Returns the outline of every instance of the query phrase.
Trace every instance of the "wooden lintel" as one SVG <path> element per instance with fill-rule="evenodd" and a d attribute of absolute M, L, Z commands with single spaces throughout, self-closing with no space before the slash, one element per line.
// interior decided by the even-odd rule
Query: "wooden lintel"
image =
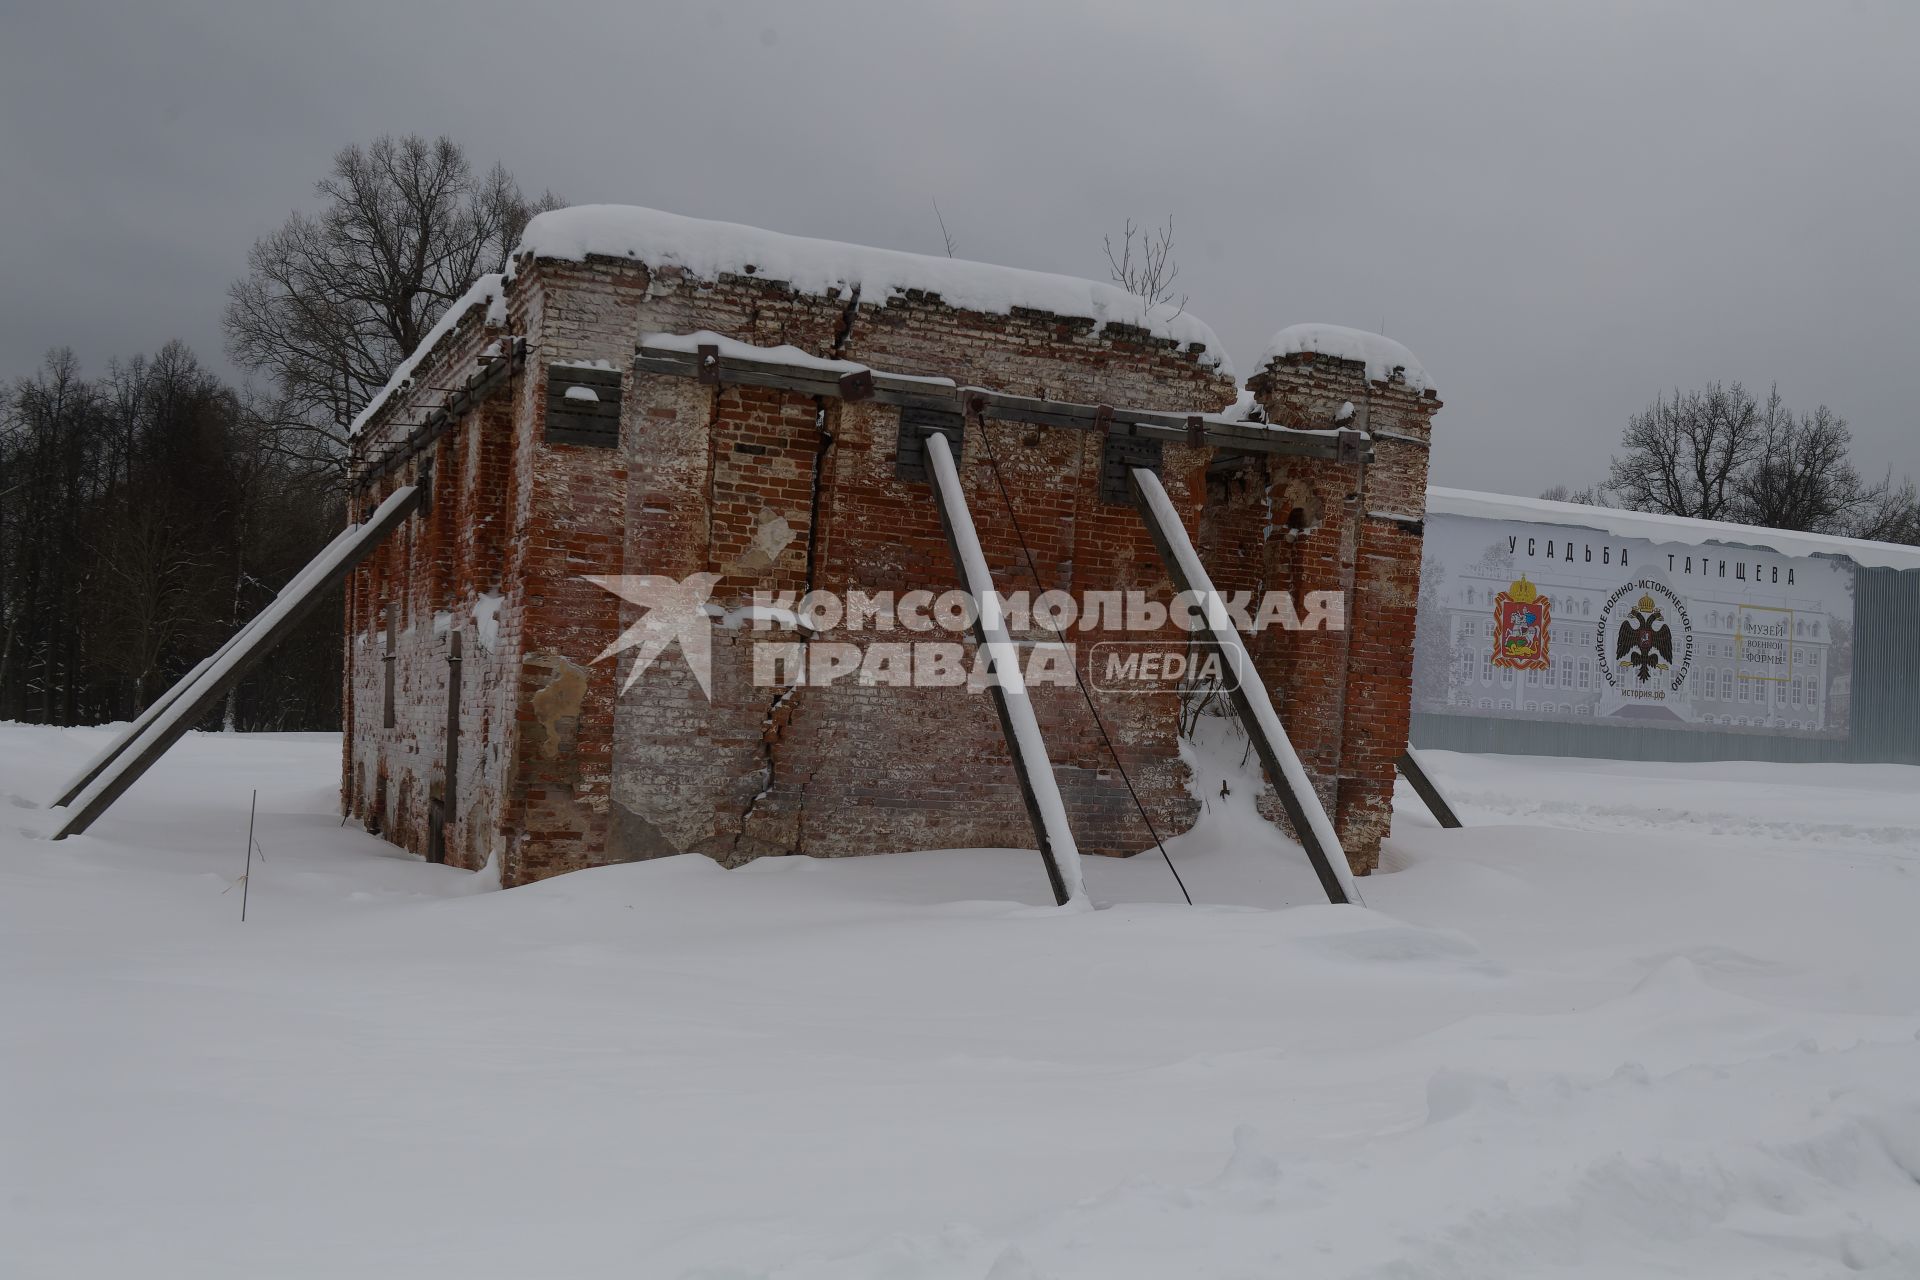
<path fill-rule="evenodd" d="M 1144 439 L 1193 444 L 1197 434 L 1205 445 L 1218 449 L 1332 460 L 1339 458 L 1339 433 L 1280 428 L 1228 420 L 1218 415 L 1201 415 L 1049 400 L 1010 394 L 976 386 L 952 386 L 933 380 L 864 369 L 871 378 L 873 403 L 951 411 L 975 411 L 987 420 L 1016 421 L 1075 430 L 1117 431 Z M 642 344 L 632 363 L 636 372 L 718 381 L 724 385 L 757 386 L 814 396 L 847 399 L 844 383 L 860 372 L 713 353 L 708 366 L 696 352 Z M 1372 461 L 1371 443 L 1364 443 L 1364 461 Z"/>

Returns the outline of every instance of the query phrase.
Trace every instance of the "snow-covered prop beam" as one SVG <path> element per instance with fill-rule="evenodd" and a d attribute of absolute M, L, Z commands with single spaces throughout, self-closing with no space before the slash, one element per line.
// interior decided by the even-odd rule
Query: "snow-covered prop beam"
<path fill-rule="evenodd" d="M 134 740 L 213 664 L 220 660 L 252 627 L 251 621 L 214 653 L 203 659 L 174 685 L 164 691 L 121 732 L 76 772 L 49 803 L 52 808 L 65 807 L 103 771 L 117 759 Z"/>
<path fill-rule="evenodd" d="M 984 418 L 1123 434 L 1168 442 L 1198 444 L 1244 452 L 1347 461 L 1371 460 L 1368 435 L 1357 430 L 1311 431 L 1248 422 L 1220 414 L 1177 414 L 1137 408 L 1036 399 L 955 383 L 948 379 L 882 372 L 854 362 L 818 358 L 791 346 L 760 348 L 708 332 L 685 335 L 650 334 L 642 336 L 633 365 L 637 372 L 694 378 L 712 384 L 769 388 L 809 395 L 953 412 L 974 411 Z"/>
<path fill-rule="evenodd" d="M 83 832 L 222 699 L 263 658 L 279 646 L 303 619 L 399 524 L 422 505 L 428 489 L 422 484 L 398 487 L 365 521 L 334 540 L 295 580 L 275 600 L 224 653 L 218 655 L 148 725 L 72 802 L 72 811 L 52 838 L 57 840 Z"/>
<path fill-rule="evenodd" d="M 1018 650 L 1007 633 L 994 586 L 962 489 L 953 454 L 944 435 L 932 433 L 924 441 L 937 509 L 962 583 L 977 603 L 976 635 L 991 664 L 993 675 L 988 682 L 1021 792 L 1057 905 L 1086 901 L 1081 862 L 1023 676 Z"/>
<path fill-rule="evenodd" d="M 1158 477 L 1148 470 L 1134 467 L 1129 473 L 1135 501 L 1176 588 L 1204 603 L 1203 633 L 1207 642 L 1222 653 L 1235 677 L 1228 684 L 1229 698 L 1331 903 L 1342 904 L 1358 901 L 1346 854 L 1255 670 L 1252 661 Z"/>
<path fill-rule="evenodd" d="M 1397 767 L 1426 805 L 1441 827 L 1451 829 L 1464 826 L 1450 802 L 1426 768 L 1415 749 L 1410 744 L 1396 761 Z"/>
<path fill-rule="evenodd" d="M 270 609 L 257 614 L 210 656 L 204 659 L 150 704 L 130 725 L 74 775 L 50 803 L 50 807 L 65 807 L 121 755 L 141 734 L 205 673 L 257 630 Z M 283 587 L 275 601 L 303 592 L 316 564 L 322 563 L 335 546 L 354 534 L 351 528 L 341 534 L 313 561 Z"/>

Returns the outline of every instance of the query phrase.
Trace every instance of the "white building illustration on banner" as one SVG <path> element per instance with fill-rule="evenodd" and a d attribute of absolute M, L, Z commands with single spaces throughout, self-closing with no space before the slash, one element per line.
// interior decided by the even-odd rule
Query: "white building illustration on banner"
<path fill-rule="evenodd" d="M 1754 549 L 1655 542 L 1570 526 L 1431 513 L 1427 525 L 1415 692 L 1417 711 L 1525 718 L 1612 720 L 1659 726 L 1841 737 L 1847 734 L 1853 571 L 1849 562 L 1821 557 L 1792 557 Z M 1540 626 L 1544 645 L 1529 647 L 1530 626 Z M 1444 652 L 1429 637 L 1445 637 Z"/>

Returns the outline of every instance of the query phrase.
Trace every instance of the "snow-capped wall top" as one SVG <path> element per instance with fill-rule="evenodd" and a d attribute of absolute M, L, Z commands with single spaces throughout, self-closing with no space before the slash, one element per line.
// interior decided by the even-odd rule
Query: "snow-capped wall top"
<path fill-rule="evenodd" d="M 949 306 L 999 315 L 1021 308 L 1142 327 L 1160 337 L 1205 347 L 1203 361 L 1233 374 L 1225 350 L 1212 329 L 1198 318 L 1166 304 L 1153 307 L 1116 285 L 1048 273 L 787 235 L 743 225 L 698 219 L 635 206 L 582 205 L 544 213 L 531 220 L 515 255 L 578 261 L 592 254 L 680 267 L 700 279 L 744 273 L 785 281 L 801 292 L 821 294 L 836 288 L 843 296 L 858 285 L 863 303 L 884 304 L 891 295 L 913 289 L 938 294 Z"/>
<path fill-rule="evenodd" d="M 821 294 L 836 288 L 843 297 L 859 286 L 863 303 L 884 304 L 890 296 L 913 289 L 939 295 L 950 307 L 1002 315 L 1019 308 L 1135 326 L 1183 345 L 1200 344 L 1203 362 L 1232 378 L 1232 364 L 1214 330 L 1195 316 L 1168 305 L 1152 306 L 1115 285 L 1061 275 L 787 235 L 744 225 L 697 219 L 636 206 L 583 205 L 542 213 L 531 220 L 513 256 L 578 261 L 598 255 L 679 267 L 707 281 L 728 272 L 785 281 L 801 292 Z M 515 274 L 511 264 L 506 274 L 484 276 L 448 310 L 352 423 L 349 434 L 357 436 L 393 394 L 410 386 L 415 367 L 440 340 L 477 307 L 486 305 L 489 323 L 505 323 L 505 286 Z"/>
<path fill-rule="evenodd" d="M 349 437 L 357 437 L 393 394 L 411 385 L 414 372 L 421 360 L 469 313 L 482 306 L 486 307 L 488 324 L 498 325 L 505 324 L 505 277 L 499 274 L 488 274 L 480 277 L 461 298 L 451 304 L 417 346 L 396 368 L 385 385 L 356 416 L 349 429 Z"/>
<path fill-rule="evenodd" d="M 1385 381 L 1396 367 L 1404 368 L 1407 388 L 1422 393 L 1433 385 L 1422 365 L 1405 346 L 1380 334 L 1330 324 L 1297 324 L 1284 329 L 1275 335 L 1260 358 L 1259 366 L 1263 369 L 1277 357 L 1303 352 L 1315 352 L 1343 359 L 1364 362 L 1369 381 Z"/>
<path fill-rule="evenodd" d="M 1763 548 L 1785 556 L 1831 555 L 1848 557 L 1860 566 L 1920 570 L 1920 547 L 1767 528 L 1563 502 L 1429 486 L 1427 493 L 1427 513 L 1597 529 L 1618 537 L 1693 545 L 1719 544 Z"/>

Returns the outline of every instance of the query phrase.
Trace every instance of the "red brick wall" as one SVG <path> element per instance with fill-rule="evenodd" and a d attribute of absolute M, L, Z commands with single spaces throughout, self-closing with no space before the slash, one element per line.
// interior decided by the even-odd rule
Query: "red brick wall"
<path fill-rule="evenodd" d="M 449 634 L 458 629 L 463 639 L 460 772 L 446 816 L 445 858 L 452 864 L 478 869 L 495 849 L 510 758 L 516 683 L 515 622 L 505 608 L 496 611 L 496 626 L 480 626 L 475 613 L 483 598 L 506 592 L 516 386 L 511 383 L 437 442 L 421 461 L 431 463 L 434 503 L 430 511 L 407 521 L 348 581 L 345 667 L 342 809 L 417 854 L 429 854 L 429 804 L 445 797 Z M 477 316 L 449 336 L 432 371 L 354 446 L 356 459 L 378 458 L 439 404 L 441 388 L 475 370 L 481 349 L 502 335 Z M 396 607 L 394 728 L 384 727 L 387 606 Z M 423 468 L 417 464 L 356 496 L 354 515 L 363 517 L 399 484 L 418 482 Z"/>
<path fill-rule="evenodd" d="M 1189 411 L 1217 410 L 1234 390 L 1200 355 L 1135 331 L 1050 315 L 966 313 L 922 297 L 885 302 L 796 295 L 775 281 L 739 276 L 708 283 L 634 262 L 521 263 L 505 328 L 530 343 L 525 372 L 437 446 L 434 466 L 446 496 L 355 575 L 350 595 L 344 802 L 401 844 L 425 850 L 427 800 L 444 787 L 445 613 L 467 633 L 458 813 L 449 815 L 449 859 L 473 867 L 498 850 L 507 884 L 612 861 L 697 851 L 730 863 L 771 853 L 846 854 L 899 848 L 1033 843 L 989 697 L 979 691 L 838 684 L 781 692 L 751 684 L 753 644 L 794 635 L 715 627 L 711 699 L 671 653 L 622 691 L 628 657 L 596 661 L 634 614 L 587 575 L 715 573 L 714 604 L 744 606 L 756 591 L 944 591 L 958 584 L 928 487 L 894 477 L 897 409 L 632 372 L 640 334 L 704 330 L 1022 394 Z M 1258 458 L 1232 464 L 1209 451 L 1167 445 L 1162 477 L 1224 589 L 1354 590 L 1353 633 L 1264 633 L 1255 655 L 1361 869 L 1376 857 L 1394 756 L 1404 744 L 1419 536 L 1366 511 L 1421 512 L 1425 450 L 1382 445 L 1372 468 Z M 1091 433 L 969 418 L 960 472 L 992 572 L 1003 591 L 1146 591 L 1165 603 L 1172 590 L 1135 512 L 1098 501 L 1099 438 Z M 1038 688 L 1034 699 L 1078 842 L 1090 852 L 1131 852 L 1151 845 L 1079 690 Z M 1163 835 L 1185 829 L 1195 810 L 1178 757 L 1173 696 L 1095 692 L 1100 715 Z M 1436 401 L 1365 383 L 1356 370 L 1313 361 L 1264 370 L 1263 398 L 1275 420 L 1316 426 L 1347 398 L 1422 440 Z M 543 436 L 548 365 L 584 359 L 624 369 L 619 448 L 546 443 Z M 475 321 L 458 329 L 423 368 L 417 402 L 394 406 L 357 447 L 370 456 L 405 433 L 498 333 Z M 396 728 L 382 728 L 381 604 L 401 602 Z M 851 632 L 844 625 L 816 640 L 959 642 L 972 663 L 971 639 L 953 633 Z M 492 644 L 476 645 L 471 615 L 482 592 L 503 596 Z M 1072 632 L 1085 676 L 1099 634 Z M 1010 502 L 1038 572 L 1035 577 L 1006 510 Z"/>
<path fill-rule="evenodd" d="M 733 608 L 764 590 L 818 589 L 946 590 L 957 582 L 927 489 L 894 480 L 895 410 L 837 403 L 822 407 L 805 397 L 629 374 L 624 390 L 621 452 L 539 443 L 521 461 L 533 506 L 516 573 L 526 594 L 520 743 L 524 807 L 508 878 L 513 881 L 606 860 L 697 850 L 729 861 L 771 852 L 839 853 L 930 845 L 1032 842 L 988 698 L 959 689 L 805 688 L 786 698 L 750 685 L 752 633 L 716 632 L 711 701 L 670 656 L 621 694 L 622 661 L 592 662 L 624 624 L 618 600 L 579 578 L 587 573 L 719 574 L 713 602 Z M 785 342 L 874 364 L 1033 394 L 1208 410 L 1227 402 L 1233 388 L 1191 353 L 1125 330 L 1103 335 L 1055 316 L 971 316 L 928 299 L 848 310 L 847 300 L 794 297 L 766 280 L 702 282 L 628 263 L 539 264 L 522 283 L 535 350 L 523 442 L 537 441 L 544 369 L 551 360 L 627 359 L 641 332 L 714 329 L 763 345 Z M 996 453 L 1046 586 L 1080 590 L 1140 585 L 1167 591 L 1149 542 L 1131 510 L 1094 501 L 1098 450 L 1084 433 L 994 425 Z M 1076 690 L 1040 690 L 1039 703 L 1064 795 L 1087 848 L 1129 852 L 1151 844 Z M 1109 731 L 1164 828 L 1182 829 L 1190 818 L 1170 696 L 1132 695 L 1101 702 Z M 974 427 L 963 465 L 997 579 L 1009 590 L 1034 588 Z M 1169 486 L 1198 520 L 1199 491 L 1188 492 L 1178 448 L 1170 450 Z M 781 520 L 791 541 L 769 558 L 760 531 Z M 859 640 L 962 639 L 861 633 Z"/>
<path fill-rule="evenodd" d="M 1262 486 L 1275 529 L 1265 543 L 1266 587 L 1293 592 L 1298 603 L 1307 591 L 1337 588 L 1345 593 L 1346 629 L 1263 634 L 1254 650 L 1256 666 L 1275 688 L 1277 704 L 1306 766 L 1330 811 L 1351 864 L 1362 875 L 1373 870 L 1390 824 L 1396 758 L 1405 749 L 1410 715 L 1411 667 L 1431 418 L 1441 405 L 1432 392 L 1416 393 L 1399 383 L 1367 381 L 1364 364 L 1311 353 L 1276 359 L 1249 381 L 1270 422 L 1279 425 L 1330 431 L 1344 402 L 1357 408 L 1350 425 L 1373 433 L 1374 462 L 1364 465 L 1294 460 L 1268 462 L 1262 485 L 1249 484 L 1236 501 L 1244 509 Z"/>

